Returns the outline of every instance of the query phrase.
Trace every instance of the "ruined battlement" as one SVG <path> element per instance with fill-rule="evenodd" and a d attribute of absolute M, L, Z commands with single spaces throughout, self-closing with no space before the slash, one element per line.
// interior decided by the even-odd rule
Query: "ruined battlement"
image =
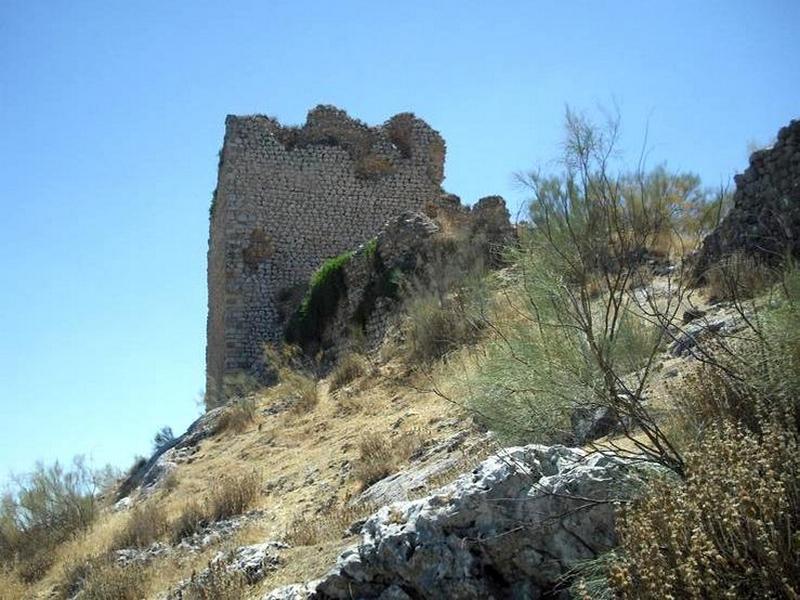
<path fill-rule="evenodd" d="M 309 112 L 305 125 L 289 128 L 266 116 L 228 116 L 211 211 L 208 259 L 207 394 L 217 394 L 226 375 L 244 371 L 259 375 L 264 343 L 281 339 L 286 317 L 280 306 L 295 297 L 321 263 L 373 237 L 389 219 L 406 211 L 418 211 L 440 194 L 444 171 L 445 144 L 439 133 L 410 113 L 398 114 L 379 126 L 371 127 L 332 106 L 318 106 Z"/>

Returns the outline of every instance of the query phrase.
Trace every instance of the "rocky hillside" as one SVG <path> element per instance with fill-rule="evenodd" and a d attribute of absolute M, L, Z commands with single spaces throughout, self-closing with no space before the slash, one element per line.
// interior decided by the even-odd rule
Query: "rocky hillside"
<path fill-rule="evenodd" d="M 491 196 L 467 211 L 451 198 L 389 222 L 378 236 L 323 266 L 300 297 L 287 301 L 288 343 L 267 349 L 274 385 L 256 388 L 246 377 L 226 381 L 226 404 L 209 411 L 176 439 L 164 434 L 155 453 L 99 495 L 75 496 L 93 512 L 56 542 L 32 516 L 39 513 L 24 492 L 5 505 L 0 540 L 1 598 L 296 600 L 305 599 L 570 598 L 797 597 L 800 548 L 800 460 L 796 398 L 800 397 L 800 276 L 795 268 L 751 247 L 743 258 L 718 261 L 709 252 L 759 197 L 758 174 L 750 174 L 727 221 L 704 244 L 705 278 L 697 288 L 697 261 L 675 237 L 692 232 L 685 177 L 660 172 L 576 181 L 568 172 L 532 181 L 531 224 L 512 229 L 501 201 Z M 613 149 L 575 143 L 566 164 L 584 161 L 589 173 L 605 167 L 593 162 Z M 48 512 L 60 518 L 75 512 L 69 507 Z M 580 137 L 593 126 L 587 122 L 570 133 Z M 789 161 L 789 177 L 796 181 L 798 163 Z"/>

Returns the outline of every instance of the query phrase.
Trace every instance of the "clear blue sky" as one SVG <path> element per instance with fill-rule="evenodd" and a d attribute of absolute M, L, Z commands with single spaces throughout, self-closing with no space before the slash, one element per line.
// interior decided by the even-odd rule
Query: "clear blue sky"
<path fill-rule="evenodd" d="M 0 476 L 27 468 L 36 460 L 67 459 L 77 452 L 91 455 L 96 462 L 127 466 L 135 453 L 148 451 L 152 434 L 163 424 L 181 431 L 199 413 L 195 400 L 203 384 L 206 304 L 205 272 L 208 210 L 226 113 L 268 113 L 288 123 L 302 122 L 307 110 L 318 103 L 334 103 L 367 122 L 377 123 L 398 112 L 412 110 L 442 132 L 448 143 L 445 188 L 469 201 L 498 192 L 517 204 L 521 199 L 511 173 L 542 163 L 557 153 L 565 102 L 583 109 L 618 99 L 626 128 L 625 146 L 636 151 L 648 118 L 652 157 L 674 168 L 694 170 L 713 186 L 745 167 L 747 143 L 769 143 L 779 127 L 800 114 L 800 3 L 796 0 L 672 2 L 489 2 L 485 1 L 329 2 L 276 1 L 242 2 L 109 2 L 3 0 L 0 4 L 0 210 Z"/>

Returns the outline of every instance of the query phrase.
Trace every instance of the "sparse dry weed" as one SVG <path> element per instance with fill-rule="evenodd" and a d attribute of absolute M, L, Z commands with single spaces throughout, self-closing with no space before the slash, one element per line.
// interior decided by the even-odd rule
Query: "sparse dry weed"
<path fill-rule="evenodd" d="M 112 546 L 117 549 L 135 547 L 143 548 L 148 546 L 157 540 L 167 532 L 168 525 L 166 514 L 162 506 L 151 501 L 135 507 L 131 510 L 125 525 L 117 534 Z"/>
<path fill-rule="evenodd" d="M 760 597 L 797 598 L 800 593 L 800 537 L 796 533 L 800 524 L 800 454 L 796 427 L 781 418 L 762 425 L 763 435 L 759 436 L 727 423 L 709 432 L 704 440 L 686 455 L 687 477 L 683 485 L 666 480 L 655 483 L 650 492 L 623 514 L 619 528 L 621 539 L 621 556 L 611 568 L 610 583 L 622 598 L 636 599 L 677 598 L 751 598 Z"/>

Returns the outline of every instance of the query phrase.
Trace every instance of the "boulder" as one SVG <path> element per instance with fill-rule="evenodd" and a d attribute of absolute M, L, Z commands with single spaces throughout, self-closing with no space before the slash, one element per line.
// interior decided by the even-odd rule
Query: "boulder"
<path fill-rule="evenodd" d="M 485 460 L 476 469 L 421 500 L 398 502 L 382 508 L 365 522 L 360 543 L 342 552 L 334 568 L 317 581 L 280 588 L 267 594 L 263 600 L 318 599 L 489 599 L 558 597 L 564 594 L 570 571 L 581 561 L 595 557 L 617 544 L 614 528 L 615 501 L 632 497 L 657 466 L 558 446 L 532 445 L 507 449 Z"/>

